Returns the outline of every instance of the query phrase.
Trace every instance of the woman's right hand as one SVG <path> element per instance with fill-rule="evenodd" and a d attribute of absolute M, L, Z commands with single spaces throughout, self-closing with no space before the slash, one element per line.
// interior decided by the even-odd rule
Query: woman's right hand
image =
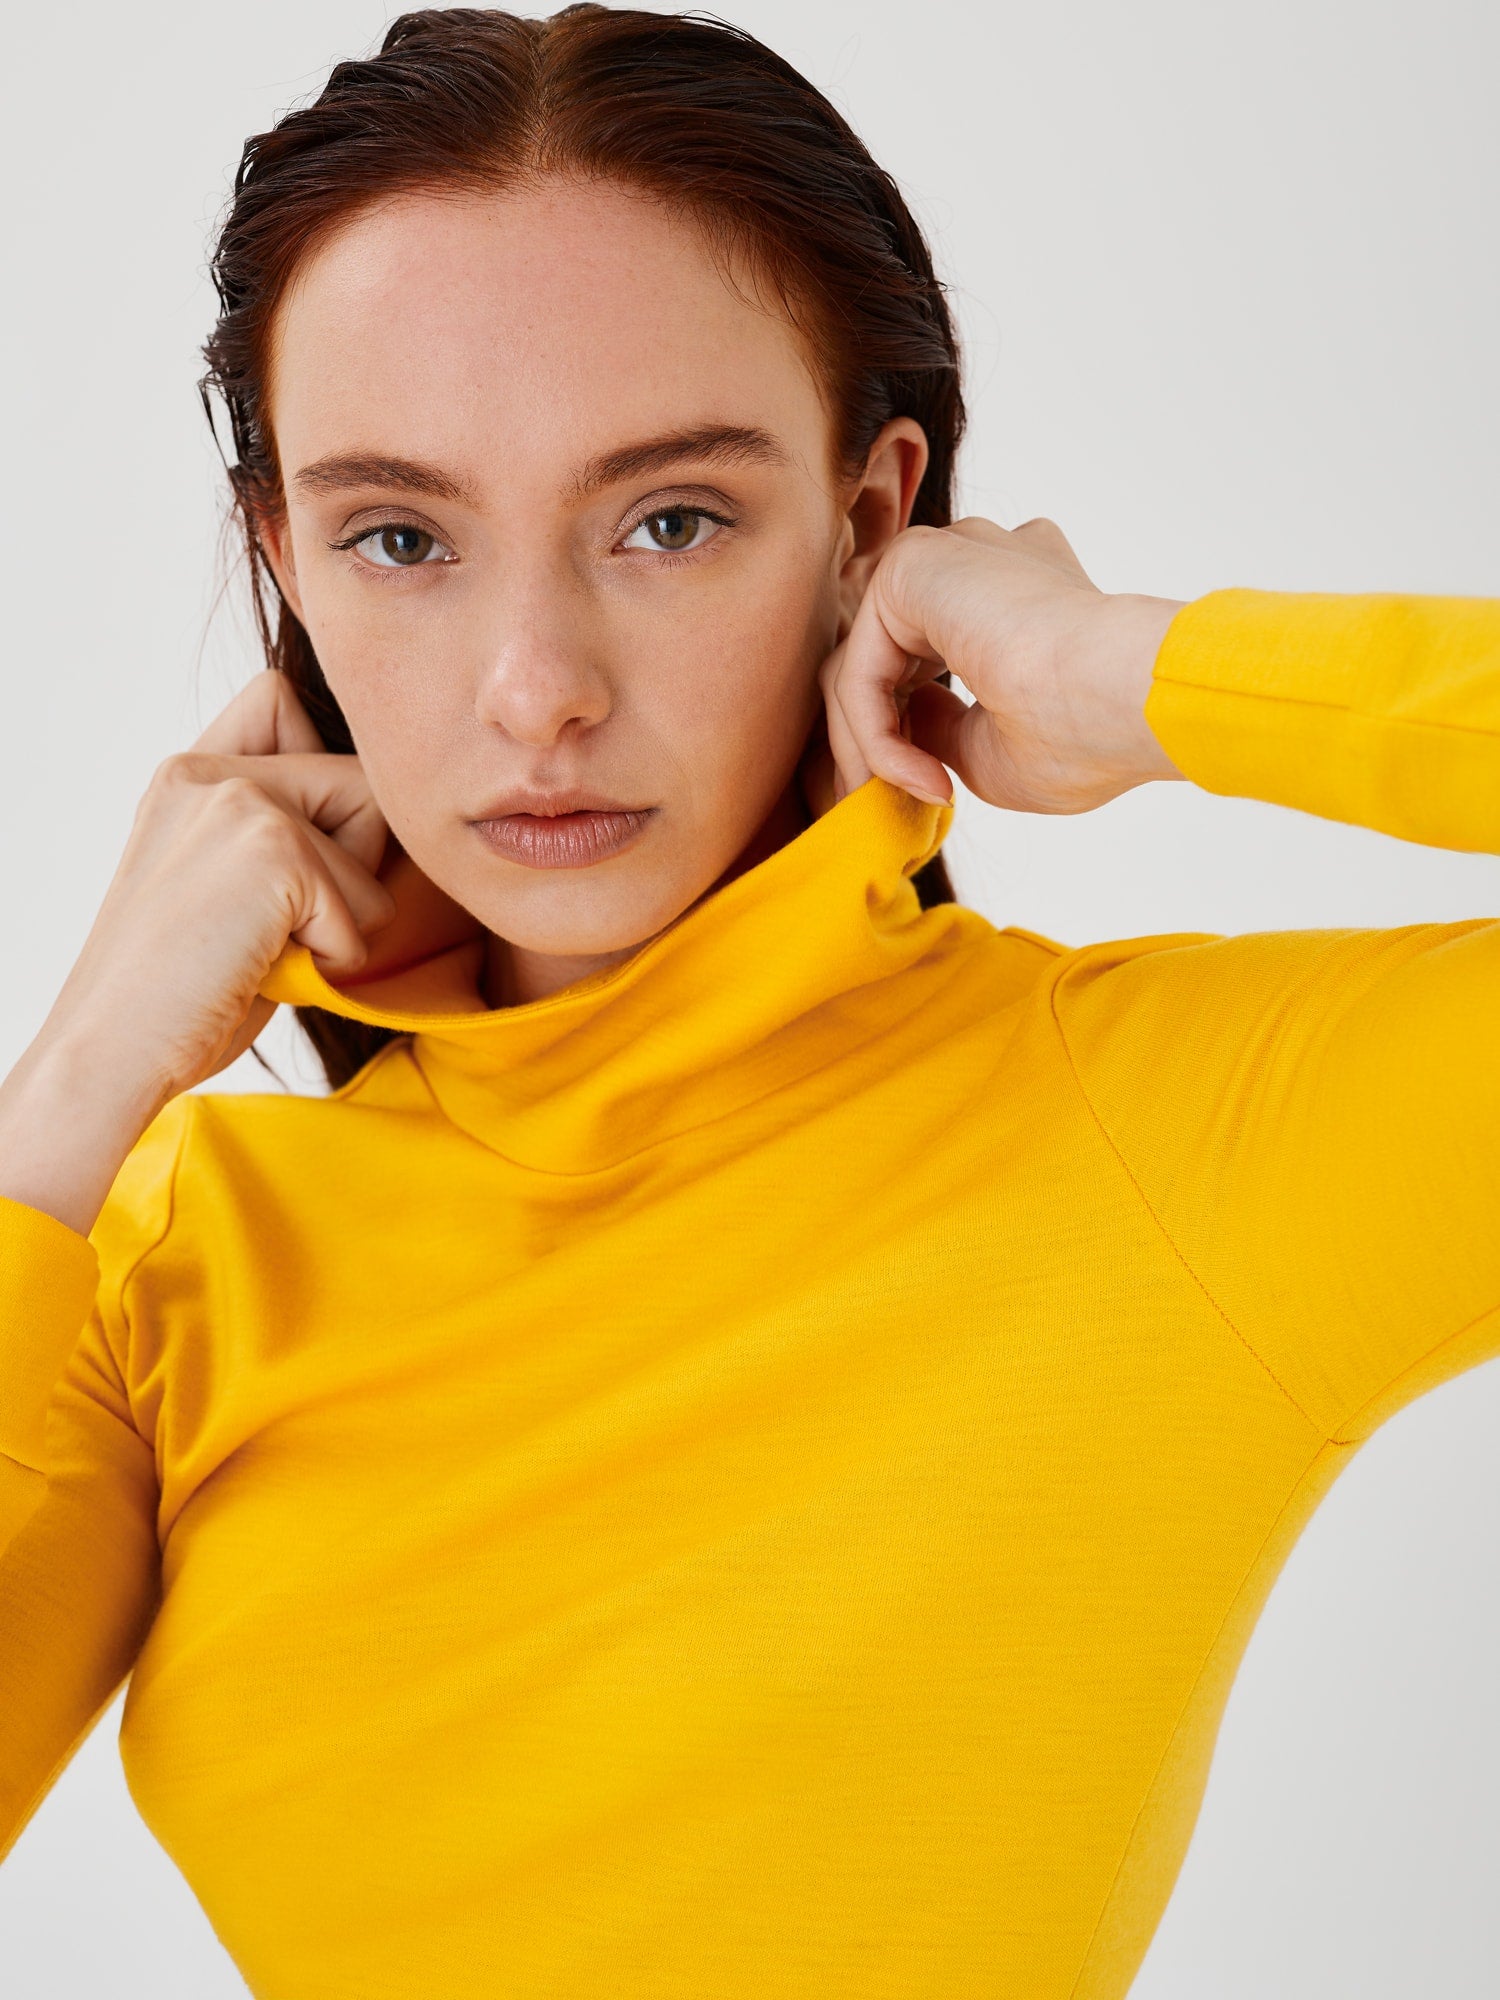
<path fill-rule="evenodd" d="M 364 936 L 391 923 L 397 903 L 378 875 L 389 833 L 356 755 L 329 753 L 286 677 L 268 668 L 241 690 L 188 751 L 169 756 L 154 773 L 93 926 L 38 1035 L 0 1086 L 0 1194 L 46 1210 L 86 1234 L 125 1158 L 160 1108 L 243 1054 L 277 1006 L 257 988 L 290 939 L 308 946 L 331 979 L 361 969 L 369 955 Z"/>

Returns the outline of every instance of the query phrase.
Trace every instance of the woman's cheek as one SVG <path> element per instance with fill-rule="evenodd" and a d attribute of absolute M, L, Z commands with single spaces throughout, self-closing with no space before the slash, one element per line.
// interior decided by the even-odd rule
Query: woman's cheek
<path fill-rule="evenodd" d="M 350 593 L 334 592 L 308 618 L 308 631 L 320 666 L 382 808 L 409 795 L 437 804 L 447 796 L 452 745 L 458 739 L 463 717 L 452 712 L 463 693 L 454 671 L 453 646 L 431 619 L 412 616 L 412 608 L 369 605 L 354 578 Z"/>
<path fill-rule="evenodd" d="M 801 548 L 777 546 L 735 578 L 736 588 L 706 595 L 701 608 L 701 651 L 724 676 L 729 697 L 750 706 L 760 696 L 766 704 L 779 710 L 802 697 L 826 650 L 820 643 L 821 628 L 830 623 L 825 578 Z"/>

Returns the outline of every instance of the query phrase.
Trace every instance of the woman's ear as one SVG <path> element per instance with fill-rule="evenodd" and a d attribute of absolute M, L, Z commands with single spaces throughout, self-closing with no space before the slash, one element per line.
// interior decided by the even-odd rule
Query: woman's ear
<path fill-rule="evenodd" d="M 874 567 L 889 544 L 906 526 L 930 456 L 927 436 L 915 419 L 903 416 L 888 420 L 872 444 L 861 480 L 847 504 L 843 558 L 838 577 L 840 622 L 838 639 L 846 637 Z"/>
<path fill-rule="evenodd" d="M 257 512 L 253 518 L 253 526 L 260 552 L 283 598 L 300 624 L 305 626 L 285 510 L 273 512 Z"/>

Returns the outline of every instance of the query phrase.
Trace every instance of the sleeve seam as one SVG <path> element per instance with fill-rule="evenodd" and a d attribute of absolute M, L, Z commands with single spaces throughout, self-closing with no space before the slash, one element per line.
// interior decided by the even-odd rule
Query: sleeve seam
<path fill-rule="evenodd" d="M 176 1218 L 177 1208 L 176 1198 L 179 1169 L 186 1150 L 190 1131 L 197 1118 L 196 1099 L 188 1093 L 187 1107 L 183 1115 L 167 1181 L 164 1219 L 159 1229 L 139 1251 L 120 1277 L 116 1290 L 120 1321 L 127 1343 L 127 1354 L 117 1354 L 110 1342 L 110 1351 L 120 1378 L 120 1386 L 129 1405 L 128 1344 L 131 1327 L 126 1301 L 127 1289 L 149 1260 L 166 1242 Z M 133 1403 L 131 1423 L 135 1423 Z"/>
<path fill-rule="evenodd" d="M 1432 718 L 1398 715 L 1345 703 L 1322 701 L 1304 696 L 1225 686 L 1193 679 L 1167 671 L 1154 675 L 1153 687 L 1174 687 L 1234 700 L 1274 704 L 1280 707 L 1322 711 L 1405 729 L 1420 729 L 1489 740 L 1500 740 L 1500 731 L 1476 724 L 1447 722 Z"/>
<path fill-rule="evenodd" d="M 1399 1393 L 1402 1383 L 1430 1368 L 1445 1349 L 1462 1340 L 1489 1319 L 1500 1313 L 1500 1301 L 1483 1308 L 1462 1325 L 1436 1342 L 1379 1387 L 1341 1421 L 1330 1442 L 1341 1445 L 1358 1445 L 1366 1440 L 1360 1435 L 1349 1435 L 1368 1411 L 1390 1396 Z"/>
<path fill-rule="evenodd" d="M 1106 1126 L 1084 1084 L 1057 1009 L 1057 986 L 1054 980 L 1049 995 L 1049 1007 L 1064 1056 L 1082 1102 L 1099 1133 L 1124 1172 L 1141 1205 L 1159 1233 L 1214 1313 L 1270 1380 L 1289 1406 L 1307 1423 L 1316 1437 L 1325 1445 L 1340 1442 L 1315 1421 L 1226 1312 L 1168 1228 L 1117 1141 Z"/>

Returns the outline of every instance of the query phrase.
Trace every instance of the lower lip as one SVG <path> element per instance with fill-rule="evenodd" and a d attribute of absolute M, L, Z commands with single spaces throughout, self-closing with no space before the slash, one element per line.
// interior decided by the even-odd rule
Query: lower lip
<path fill-rule="evenodd" d="M 589 866 L 621 851 L 639 835 L 655 812 L 655 808 L 633 811 L 582 811 L 554 816 L 520 814 L 473 822 L 493 851 L 507 858 L 533 868 L 576 868 Z"/>

